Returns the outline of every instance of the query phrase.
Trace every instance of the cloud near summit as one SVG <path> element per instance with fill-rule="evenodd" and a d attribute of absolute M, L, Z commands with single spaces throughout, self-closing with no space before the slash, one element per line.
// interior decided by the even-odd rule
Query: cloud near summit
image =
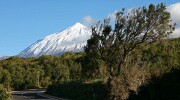
<path fill-rule="evenodd" d="M 84 24 L 89 27 L 94 26 L 97 22 L 97 20 L 96 20 L 90 16 L 86 16 L 82 19 Z"/>

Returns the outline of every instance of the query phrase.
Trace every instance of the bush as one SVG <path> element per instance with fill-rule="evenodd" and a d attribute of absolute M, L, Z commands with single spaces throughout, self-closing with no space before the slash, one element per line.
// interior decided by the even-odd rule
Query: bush
<path fill-rule="evenodd" d="M 115 100 L 124 100 L 128 98 L 131 91 L 137 92 L 137 90 L 144 82 L 145 84 L 145 81 L 148 77 L 148 73 L 145 69 L 137 67 L 138 66 L 133 66 L 135 67 L 126 67 L 122 68 L 121 73 L 122 74 L 118 77 L 117 77 L 110 81 L 108 81 L 112 83 L 107 83 L 111 85 L 107 87 L 110 87 L 111 89 L 106 88 L 108 89 L 106 90 L 111 90 L 108 92 L 113 94 L 110 94 L 111 98 L 113 98 Z"/>
<path fill-rule="evenodd" d="M 149 80 L 148 84 L 145 84 L 140 87 L 138 93 L 131 93 L 130 98 L 129 96 L 129 100 L 180 100 L 180 94 L 179 96 L 180 90 L 180 70 L 178 69 L 171 69 L 171 72 L 167 73 L 164 73 L 163 75 L 156 77 L 158 76 L 153 77 Z"/>
<path fill-rule="evenodd" d="M 48 94 L 60 97 L 76 100 L 103 100 L 107 98 L 107 95 L 105 91 L 105 85 L 101 82 L 89 83 L 73 82 L 67 82 L 69 83 L 58 84 L 49 86 L 47 90 L 47 94 Z"/>
<path fill-rule="evenodd" d="M 6 92 L 4 89 L 1 89 L 0 92 L 0 100 L 9 100 L 9 94 L 7 93 Z"/>

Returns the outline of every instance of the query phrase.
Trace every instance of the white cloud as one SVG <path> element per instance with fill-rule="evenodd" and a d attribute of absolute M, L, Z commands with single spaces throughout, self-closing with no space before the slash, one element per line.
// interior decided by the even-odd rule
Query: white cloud
<path fill-rule="evenodd" d="M 89 27 L 94 26 L 97 22 L 98 21 L 94 19 L 90 16 L 87 16 L 82 19 L 84 24 Z"/>
<path fill-rule="evenodd" d="M 113 22 L 115 20 L 116 16 L 116 14 L 120 11 L 122 10 L 117 11 L 116 9 L 114 12 L 108 14 L 107 17 L 108 18 L 110 18 Z M 125 10 L 128 12 L 126 13 L 130 13 L 132 9 L 131 7 L 130 9 Z"/>
<path fill-rule="evenodd" d="M 171 37 L 175 38 L 180 37 L 180 27 L 177 27 L 174 31 L 170 36 Z"/>
<path fill-rule="evenodd" d="M 167 10 L 170 12 L 172 21 L 174 23 L 176 23 L 176 28 L 174 32 L 172 34 L 173 37 L 180 37 L 180 2 L 177 2 L 177 3 L 170 5 L 167 7 Z"/>
<path fill-rule="evenodd" d="M 173 21 L 174 22 L 178 24 L 179 27 L 180 25 L 179 26 L 180 22 L 180 2 L 173 4 L 167 7 L 167 10 L 171 13 L 171 17 Z"/>

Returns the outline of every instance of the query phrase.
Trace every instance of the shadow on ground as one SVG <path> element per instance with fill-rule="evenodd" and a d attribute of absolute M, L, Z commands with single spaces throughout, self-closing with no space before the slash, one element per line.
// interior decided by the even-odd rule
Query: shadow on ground
<path fill-rule="evenodd" d="M 135 93 L 131 93 L 131 95 L 130 95 L 128 100 L 180 100 L 180 70 L 178 69 L 173 69 L 168 73 L 166 73 L 159 77 L 153 77 L 150 79 L 148 84 L 144 85 L 139 88 L 139 91 L 136 95 Z"/>

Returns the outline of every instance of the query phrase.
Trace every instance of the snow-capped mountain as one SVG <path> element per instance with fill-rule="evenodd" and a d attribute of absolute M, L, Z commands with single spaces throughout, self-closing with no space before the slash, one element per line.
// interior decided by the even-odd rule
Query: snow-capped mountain
<path fill-rule="evenodd" d="M 0 56 L 0 60 L 2 60 L 10 58 L 12 56 L 2 56 L 1 58 Z"/>
<path fill-rule="evenodd" d="M 85 26 L 79 23 L 77 23 L 61 32 L 56 33 L 49 35 L 44 38 L 37 41 L 33 44 L 27 48 L 17 55 L 19 57 L 25 58 L 30 57 L 37 57 L 43 55 L 61 55 L 65 52 L 78 52 L 83 51 L 83 47 L 86 45 L 87 41 L 91 36 L 91 30 L 89 29 Z"/>

